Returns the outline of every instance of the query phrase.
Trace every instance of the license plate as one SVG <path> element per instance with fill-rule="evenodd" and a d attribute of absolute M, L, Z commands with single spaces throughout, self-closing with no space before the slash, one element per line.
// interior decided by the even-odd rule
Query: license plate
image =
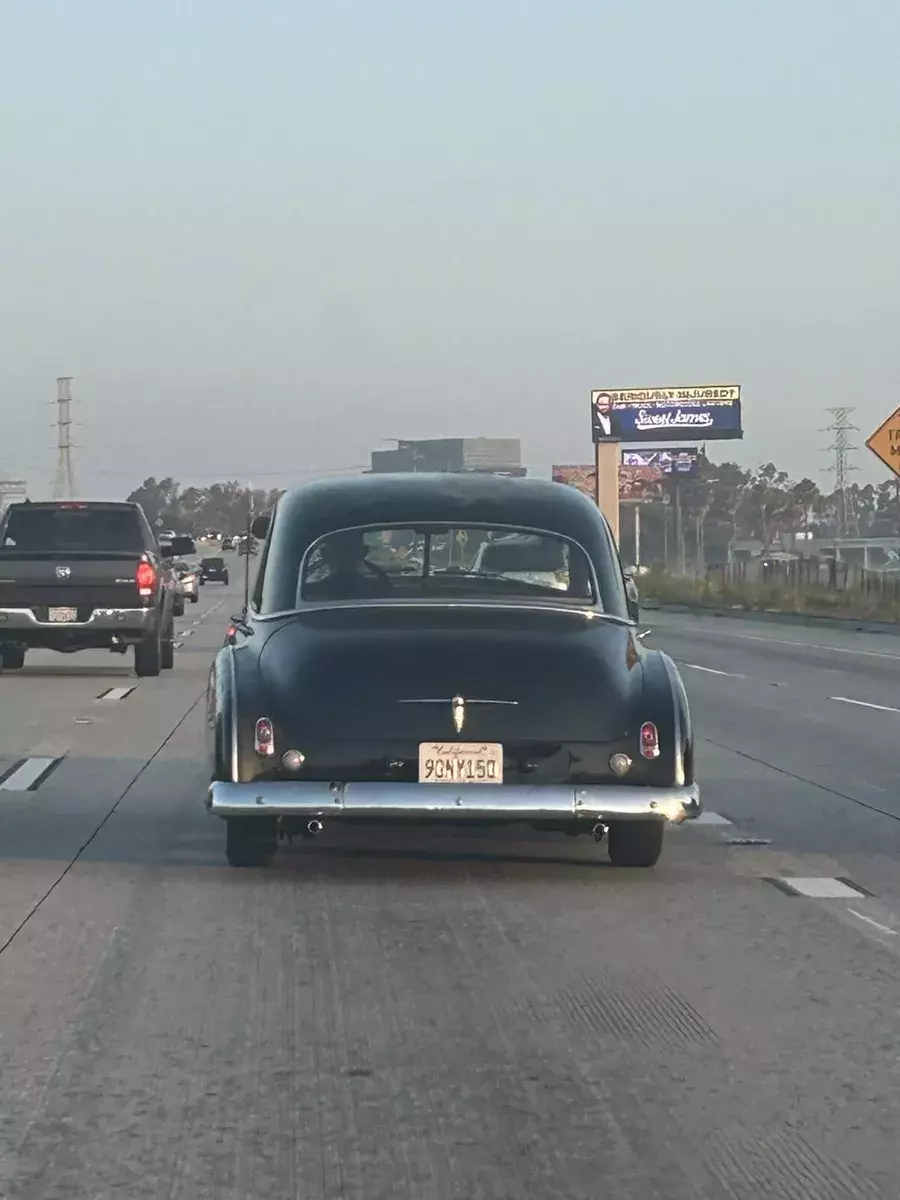
<path fill-rule="evenodd" d="M 419 748 L 419 782 L 458 784 L 503 784 L 503 748 L 501 744 L 487 743 L 420 743 Z"/>
<path fill-rule="evenodd" d="M 78 613 L 77 608 L 63 607 L 51 607 L 49 610 L 49 621 L 53 623 L 63 623 L 76 622 L 78 618 Z"/>

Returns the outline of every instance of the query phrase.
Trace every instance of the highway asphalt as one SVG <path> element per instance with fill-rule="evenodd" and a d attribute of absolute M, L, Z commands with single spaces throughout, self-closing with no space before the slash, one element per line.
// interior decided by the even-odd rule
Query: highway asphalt
<path fill-rule="evenodd" d="M 35 1198 L 394 1200 L 895 1200 L 900 1191 L 898 1008 L 900 981 L 900 810 L 891 763 L 900 717 L 900 640 L 648 613 L 642 626 L 682 664 L 697 727 L 707 819 L 673 832 L 654 871 L 614 870 L 592 842 L 527 834 L 334 832 L 284 851 L 268 871 L 234 871 L 224 864 L 222 826 L 206 814 L 203 745 L 206 668 L 242 595 L 238 569 L 228 590 L 209 585 L 181 621 L 175 671 L 141 681 L 114 655 L 30 656 L 25 671 L 0 675 L 0 1196 Z"/>

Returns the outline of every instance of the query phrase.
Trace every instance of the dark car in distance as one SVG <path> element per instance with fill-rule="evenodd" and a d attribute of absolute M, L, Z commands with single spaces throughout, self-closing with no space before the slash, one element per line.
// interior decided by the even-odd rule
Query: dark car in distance
<path fill-rule="evenodd" d="M 261 866 L 272 860 L 280 835 L 314 835 L 330 822 L 524 824 L 607 840 L 610 861 L 619 866 L 651 867 L 661 854 L 664 828 L 700 814 L 692 726 L 684 687 L 672 658 L 642 645 L 613 537 L 598 508 L 572 488 L 543 481 L 460 475 L 396 474 L 314 482 L 281 497 L 271 518 L 257 519 L 255 533 L 266 538 L 249 610 L 234 619 L 211 670 L 208 693 L 209 811 L 226 823 L 226 854 L 232 866 Z"/>
<path fill-rule="evenodd" d="M 159 543 L 139 505 L 126 502 L 63 501 L 51 503 L 24 502 L 10 505 L 0 522 L 0 669 L 22 669 L 29 649 L 51 649 L 66 654 L 88 649 L 106 649 L 123 654 L 133 647 L 135 672 L 140 676 L 154 676 L 174 665 L 174 617 L 184 608 L 171 562 L 172 554 L 194 552 L 193 540 L 181 538 L 170 544 Z"/>
<path fill-rule="evenodd" d="M 203 558 L 200 563 L 200 578 L 202 583 L 213 582 L 228 584 L 229 580 L 229 574 L 228 569 L 223 559 L 218 557 Z"/>

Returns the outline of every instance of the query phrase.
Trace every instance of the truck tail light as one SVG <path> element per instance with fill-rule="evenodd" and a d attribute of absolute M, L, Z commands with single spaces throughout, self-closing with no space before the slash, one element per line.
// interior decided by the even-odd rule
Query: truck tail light
<path fill-rule="evenodd" d="M 647 759 L 655 759 L 659 757 L 660 753 L 658 732 L 655 724 L 648 722 L 642 725 L 640 732 L 640 751 L 642 756 Z"/>
<path fill-rule="evenodd" d="M 136 572 L 136 581 L 140 597 L 148 597 L 152 595 L 157 579 L 157 573 L 153 564 L 146 560 L 142 560 L 138 565 Z"/>
<path fill-rule="evenodd" d="M 255 752 L 261 757 L 268 757 L 273 756 L 275 752 L 274 733 L 271 721 L 264 717 L 257 720 L 255 728 Z"/>

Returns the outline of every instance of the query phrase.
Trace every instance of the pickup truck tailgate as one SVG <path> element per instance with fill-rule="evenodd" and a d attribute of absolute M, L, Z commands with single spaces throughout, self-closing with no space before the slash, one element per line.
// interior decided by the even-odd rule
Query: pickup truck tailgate
<path fill-rule="evenodd" d="M 68 607 L 78 609 L 78 621 L 87 620 L 96 608 L 140 608 L 143 604 L 138 592 L 136 573 L 141 554 L 132 552 L 93 552 L 89 555 L 66 557 L 57 553 L 34 552 L 15 556 L 7 549 L 0 551 L 0 609 L 19 608 L 31 609 L 38 620 L 47 621 L 49 607 Z"/>

